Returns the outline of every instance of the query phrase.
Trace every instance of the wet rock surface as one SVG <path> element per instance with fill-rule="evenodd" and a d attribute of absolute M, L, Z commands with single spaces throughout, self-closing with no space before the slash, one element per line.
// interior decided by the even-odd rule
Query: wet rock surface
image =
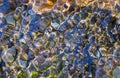
<path fill-rule="evenodd" d="M 106 78 L 119 78 L 120 72 L 120 21 L 120 15 L 119 10 L 120 4 L 119 0 L 80 0 L 2 0 L 0 3 L 0 78 L 41 78 L 39 77 L 51 78 L 101 78 L 99 77 Z"/>

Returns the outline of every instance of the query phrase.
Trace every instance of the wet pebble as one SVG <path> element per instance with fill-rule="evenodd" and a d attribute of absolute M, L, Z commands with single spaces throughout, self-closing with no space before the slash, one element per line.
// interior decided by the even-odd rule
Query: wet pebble
<path fill-rule="evenodd" d="M 6 22 L 9 24 L 15 25 L 15 21 L 14 18 L 12 14 L 11 14 L 7 16 L 6 17 Z"/>

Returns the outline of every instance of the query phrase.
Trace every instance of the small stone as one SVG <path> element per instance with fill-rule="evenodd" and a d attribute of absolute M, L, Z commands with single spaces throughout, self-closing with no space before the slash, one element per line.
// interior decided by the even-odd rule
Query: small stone
<path fill-rule="evenodd" d="M 12 14 L 11 14 L 7 16 L 6 15 L 6 20 L 8 24 L 10 24 L 15 25 L 15 21 L 14 18 Z"/>
<path fill-rule="evenodd" d="M 33 15 L 36 13 L 31 9 L 28 11 L 28 14 Z"/>
<path fill-rule="evenodd" d="M 36 58 L 35 56 L 33 63 L 35 67 L 39 67 L 43 62 L 44 64 L 45 58 L 40 57 L 42 56 L 37 56 Z"/>
<path fill-rule="evenodd" d="M 26 68 L 27 66 L 27 61 L 23 60 L 20 60 L 19 58 L 18 62 L 19 66 L 23 68 Z"/>
<path fill-rule="evenodd" d="M 22 11 L 28 10 L 27 9 L 27 5 L 22 5 Z"/>
<path fill-rule="evenodd" d="M 25 44 L 26 43 L 25 39 L 20 39 L 19 41 L 20 43 L 24 43 Z"/>
<path fill-rule="evenodd" d="M 93 16 L 90 21 L 91 24 L 95 24 L 97 21 L 97 17 Z"/>
<path fill-rule="evenodd" d="M 80 22 L 80 17 L 78 13 L 75 13 L 73 17 L 72 18 L 72 22 L 73 20 L 74 24 L 78 24 L 79 20 Z"/>
<path fill-rule="evenodd" d="M 86 12 L 80 12 L 80 18 L 83 20 L 87 18 L 88 17 L 88 13 Z"/>
<path fill-rule="evenodd" d="M 31 20 L 30 25 L 30 31 L 35 32 L 39 31 L 40 32 L 44 32 L 46 30 L 47 24 L 49 21 L 47 22 L 45 19 L 47 18 L 40 18 L 42 19 L 38 18 L 41 16 L 37 15 Z"/>
<path fill-rule="evenodd" d="M 119 78 L 120 76 L 120 68 L 117 66 L 113 71 L 113 77 Z"/>
<path fill-rule="evenodd" d="M 66 30 L 66 29 L 70 27 L 70 24 L 66 21 L 62 23 L 59 28 L 58 31 L 62 32 Z"/>
<path fill-rule="evenodd" d="M 57 19 L 53 19 L 51 25 L 56 31 L 58 29 L 60 25 L 60 21 L 56 18 Z"/>
<path fill-rule="evenodd" d="M 11 47 L 10 49 L 6 50 L 4 54 L 3 53 L 3 58 L 5 61 L 6 62 L 10 62 L 10 63 L 14 61 L 16 59 L 15 55 L 16 57 L 16 51 L 15 47 Z"/>
<path fill-rule="evenodd" d="M 28 24 L 28 20 L 24 19 L 23 18 L 21 24 L 23 25 L 27 25 Z"/>

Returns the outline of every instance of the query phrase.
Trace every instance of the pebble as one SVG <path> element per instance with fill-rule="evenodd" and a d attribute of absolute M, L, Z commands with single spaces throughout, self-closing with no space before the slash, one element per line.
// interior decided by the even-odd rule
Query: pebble
<path fill-rule="evenodd" d="M 86 19 L 88 17 L 88 13 L 86 12 L 80 12 L 80 16 L 82 20 Z"/>
<path fill-rule="evenodd" d="M 21 60 L 19 58 L 18 63 L 21 68 L 26 68 L 27 66 L 27 61 Z"/>
<path fill-rule="evenodd" d="M 15 25 L 15 21 L 13 15 L 12 14 L 7 16 L 6 17 L 6 22 L 9 24 Z"/>
<path fill-rule="evenodd" d="M 80 15 L 77 13 L 75 14 L 74 14 L 73 18 L 72 16 L 73 23 L 77 25 L 79 23 L 80 19 Z"/>
<path fill-rule="evenodd" d="M 59 28 L 60 24 L 60 19 L 59 21 L 56 17 L 56 19 L 53 19 L 51 23 L 51 26 L 56 30 Z"/>
<path fill-rule="evenodd" d="M 6 50 L 4 54 L 3 53 L 3 58 L 5 62 L 10 62 L 10 63 L 14 61 L 16 58 L 15 59 L 16 53 L 16 49 L 13 47 L 9 48 L 11 49 Z"/>

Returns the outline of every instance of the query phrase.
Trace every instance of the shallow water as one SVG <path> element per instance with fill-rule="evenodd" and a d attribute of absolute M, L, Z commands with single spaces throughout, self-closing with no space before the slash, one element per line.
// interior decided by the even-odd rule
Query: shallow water
<path fill-rule="evenodd" d="M 1 0 L 0 3 L 0 60 L 0 78 L 41 78 L 39 77 L 48 78 L 84 78 L 82 77 L 90 78 L 98 78 L 100 77 L 105 78 L 109 78 L 113 77 L 119 78 L 120 58 L 120 27 L 119 23 L 120 17 L 120 1 L 118 0 L 79 0 Z"/>

